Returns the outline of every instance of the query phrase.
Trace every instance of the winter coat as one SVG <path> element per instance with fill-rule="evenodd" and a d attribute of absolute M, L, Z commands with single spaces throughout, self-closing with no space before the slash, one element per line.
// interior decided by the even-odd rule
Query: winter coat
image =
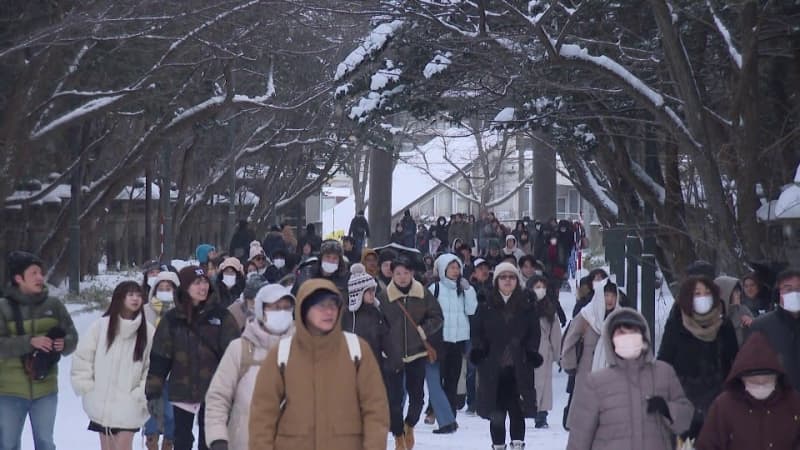
<path fill-rule="evenodd" d="M 233 257 L 238 258 L 242 264 L 246 264 L 249 254 L 250 243 L 256 239 L 255 233 L 246 226 L 242 227 L 238 227 L 231 240 L 229 248 L 229 254 Z"/>
<path fill-rule="evenodd" d="M 368 222 L 364 215 L 356 215 L 351 221 L 348 232 L 348 236 L 352 237 L 355 239 L 362 239 L 370 236 L 370 230 Z"/>
<path fill-rule="evenodd" d="M 226 308 L 235 302 L 243 292 L 246 282 L 245 275 L 237 272 L 237 277 L 236 284 L 229 288 L 222 282 L 223 278 L 223 273 L 221 272 L 217 275 L 214 287 L 214 292 L 216 293 L 220 306 Z"/>
<path fill-rule="evenodd" d="M 441 240 L 441 244 L 439 248 L 440 251 L 444 251 L 451 241 L 449 237 L 449 226 L 447 225 L 446 218 L 441 216 L 437 219 L 437 223 L 431 227 L 431 231 L 435 231 L 437 237 Z"/>
<path fill-rule="evenodd" d="M 675 369 L 687 396 L 696 409 L 696 422 L 702 423 L 702 419 L 716 396 L 721 392 L 725 379 L 731 368 L 738 349 L 735 331 L 730 321 L 725 318 L 714 342 L 706 342 L 697 338 L 683 325 L 680 308 L 675 307 L 667 320 L 660 348 L 658 354 L 658 359 L 668 363 Z"/>
<path fill-rule="evenodd" d="M 562 345 L 560 366 L 568 373 L 575 373 L 575 388 L 573 392 L 573 403 L 578 395 L 578 387 L 584 385 L 588 376 L 591 372 L 594 355 L 597 346 L 600 339 L 600 334 L 595 331 L 588 323 L 584 316 L 580 314 L 569 323 Z M 568 415 L 567 424 L 570 428 L 571 421 L 574 414 L 574 408 L 570 407 Z"/>
<path fill-rule="evenodd" d="M 149 302 L 142 306 L 147 322 L 156 328 L 167 312 L 174 307 L 174 302 L 164 302 L 152 295 Z M 175 295 L 177 295 L 176 291 Z"/>
<path fill-rule="evenodd" d="M 479 305 L 483 303 L 487 300 L 493 289 L 491 277 L 482 283 L 477 281 L 473 278 L 470 282 L 473 288 L 476 292 L 476 297 Z"/>
<path fill-rule="evenodd" d="M 149 367 L 149 357 L 155 331 L 153 325 L 147 324 L 147 343 L 140 361 L 133 360 L 138 330 L 144 317 L 140 314 L 132 320 L 119 319 L 119 331 L 109 349 L 107 335 L 110 321 L 110 317 L 102 317 L 93 323 L 82 338 L 72 359 L 71 382 L 75 393 L 82 397 L 83 409 L 92 421 L 105 427 L 113 428 L 136 429 L 144 425 L 149 416 L 145 396 L 145 385 Z"/>
<path fill-rule="evenodd" d="M 742 304 L 746 306 L 752 313 L 754 317 L 759 317 L 778 308 L 772 300 L 766 287 L 760 285 L 760 290 L 757 298 L 753 299 L 748 298 L 743 293 L 742 298 Z"/>
<path fill-rule="evenodd" d="M 429 292 L 435 296 L 441 308 L 443 315 L 443 341 L 453 343 L 470 340 L 470 325 L 469 316 L 473 316 L 478 306 L 477 296 L 475 291 L 465 278 L 461 278 L 457 281 L 446 278 L 446 267 L 453 262 L 458 262 L 462 271 L 464 266 L 454 254 L 443 254 L 435 262 L 439 280 L 428 287 Z M 457 283 L 461 284 L 463 291 L 461 295 L 458 294 Z"/>
<path fill-rule="evenodd" d="M 201 303 L 193 308 L 191 324 L 181 303 L 167 313 L 156 329 L 151 355 L 150 365 L 146 388 L 147 400 L 161 398 L 165 381 L 169 376 L 169 398 L 170 402 L 202 403 L 212 378 L 221 358 L 230 342 L 239 337 L 240 329 L 232 315 L 218 304 L 213 294 L 210 299 Z"/>
<path fill-rule="evenodd" d="M 416 223 L 410 215 L 406 216 L 401 219 L 401 224 L 403 228 L 403 240 L 400 244 L 413 249 L 417 227 Z"/>
<path fill-rule="evenodd" d="M 789 382 L 796 390 L 800 390 L 800 318 L 795 317 L 781 307 L 777 307 L 774 311 L 761 316 L 754 321 L 750 328 L 751 333 L 761 331 L 766 335 L 770 343 L 780 357 Z"/>
<path fill-rule="evenodd" d="M 313 337 L 302 321 L 298 319 L 296 332 L 291 344 L 289 359 L 282 370 L 278 366 L 277 348 L 273 349 L 262 364 L 257 376 L 251 404 L 249 428 L 250 449 L 267 450 L 324 449 L 328 450 L 385 449 L 389 423 L 388 402 L 380 368 L 367 343 L 360 338 L 361 358 L 356 364 L 351 358 L 339 321 L 329 334 Z M 296 318 L 301 316 L 303 302 L 319 289 L 335 290 L 335 286 L 330 281 L 314 279 L 302 286 L 298 293 L 295 312 Z"/>
<path fill-rule="evenodd" d="M 535 386 L 537 397 L 537 402 L 538 410 L 543 411 L 549 411 L 553 409 L 553 364 L 557 362 L 561 353 L 561 347 L 562 333 L 560 324 L 555 314 L 551 317 L 539 317 L 541 333 L 539 352 L 543 359 L 543 363 L 541 367 L 535 369 Z"/>
<path fill-rule="evenodd" d="M 348 293 L 348 283 L 350 275 L 347 269 L 347 263 L 340 257 L 339 269 L 334 273 L 330 275 L 324 275 L 321 268 L 321 261 L 319 260 L 301 267 L 292 291 L 295 295 L 304 282 L 311 279 L 326 279 L 331 280 L 346 300 Z"/>
<path fill-rule="evenodd" d="M 246 302 L 243 298 L 238 299 L 227 308 L 228 312 L 232 315 L 238 326 L 240 330 L 244 329 L 248 318 L 250 315 L 247 309 Z"/>
<path fill-rule="evenodd" d="M 722 276 L 714 280 L 715 284 L 720 288 L 720 296 L 725 306 L 726 316 L 731 322 L 734 328 L 739 346 L 743 344 L 746 330 L 741 320 L 745 317 L 755 318 L 752 312 L 745 306 L 741 304 L 731 304 L 730 301 L 733 292 L 737 287 L 741 289 L 740 283 L 738 279 L 731 277 Z"/>
<path fill-rule="evenodd" d="M 399 341 L 391 340 L 391 332 L 388 321 L 383 311 L 377 304 L 371 305 L 363 303 L 357 311 L 350 311 L 344 306 L 341 319 L 343 330 L 357 335 L 367 342 L 382 369 L 393 373 L 403 369 L 402 354 L 402 349 Z"/>
<path fill-rule="evenodd" d="M 7 285 L 4 289 L 4 297 L 0 299 L 0 395 L 17 397 L 32 400 L 58 392 L 58 364 L 54 364 L 45 378 L 39 381 L 32 381 L 25 372 L 21 358 L 34 350 L 30 343 L 31 338 L 37 336 L 46 336 L 51 329 L 59 327 L 65 331 L 64 348 L 60 355 L 70 355 L 75 349 L 78 342 L 78 334 L 69 314 L 61 301 L 53 297 L 49 297 L 46 290 L 38 295 L 26 295 L 21 293 L 18 288 Z M 24 334 L 19 336 L 11 302 L 19 304 Z"/>
<path fill-rule="evenodd" d="M 709 410 L 708 416 L 695 446 L 696 450 L 747 450 L 760 449 L 793 450 L 800 448 L 800 394 L 792 388 L 779 361 L 778 356 L 762 333 L 757 333 L 749 338 L 738 354 L 731 371 L 726 381 L 724 390 L 716 399 Z M 779 374 L 776 390 L 766 400 L 757 400 L 747 393 L 740 377 L 748 371 L 768 369 Z"/>
<path fill-rule="evenodd" d="M 540 342 L 540 324 L 534 308 L 529 303 L 523 289 L 517 288 L 506 303 L 495 287 L 490 295 L 489 300 L 479 306 L 473 320 L 470 358 L 477 367 L 479 382 L 476 407 L 478 415 L 486 419 L 491 419 L 492 413 L 498 409 L 498 385 L 501 371 L 510 364 L 513 368 L 520 405 L 525 417 L 534 417 L 537 411 L 536 396 L 534 381 L 534 369 L 542 364 L 541 357 L 538 353 Z"/>
<path fill-rule="evenodd" d="M 411 323 L 398 305 L 400 301 L 418 325 L 422 328 L 426 336 L 433 336 L 443 327 L 443 315 L 440 305 L 430 292 L 419 282 L 412 280 L 412 285 L 406 295 L 392 281 L 383 292 L 379 294 L 378 298 L 388 321 L 391 332 L 391 338 L 395 345 L 399 345 L 403 362 L 408 363 L 418 359 L 423 358 L 427 355 L 422 339 L 417 330 Z"/>
<path fill-rule="evenodd" d="M 417 248 L 421 253 L 425 254 L 429 253 L 429 242 L 430 236 L 429 231 L 426 230 L 422 231 L 418 231 L 416 234 L 416 243 L 415 248 Z"/>
<path fill-rule="evenodd" d="M 567 450 L 671 450 L 675 448 L 673 433 L 681 433 L 689 427 L 693 409 L 683 390 L 674 370 L 669 364 L 654 359 L 651 350 L 652 344 L 649 340 L 650 333 L 645 319 L 635 310 L 625 308 L 614 311 L 607 319 L 601 345 L 605 346 L 608 366 L 590 374 L 574 399 L 570 409 L 572 418 Z M 643 337 L 648 347 L 637 360 L 624 360 L 615 354 L 611 337 L 613 329 L 622 318 L 626 321 L 635 320 L 644 331 Z M 671 421 L 660 414 L 647 412 L 647 400 L 652 397 L 662 397 L 666 402 Z"/>
<path fill-rule="evenodd" d="M 266 331 L 256 319 L 250 319 L 245 327 L 242 337 L 231 342 L 221 360 L 208 389 L 205 402 L 205 427 L 206 441 L 209 445 L 217 441 L 227 441 L 229 450 L 248 450 L 250 409 L 256 378 L 262 363 L 270 352 L 278 343 L 282 337 L 294 335 L 294 325 L 282 335 L 275 335 Z"/>
<path fill-rule="evenodd" d="M 448 232 L 448 237 L 452 243 L 455 239 L 460 239 L 464 243 L 468 243 L 471 247 L 473 243 L 473 236 L 472 227 L 469 223 L 461 221 L 463 222 L 455 222 L 451 223 Z"/>

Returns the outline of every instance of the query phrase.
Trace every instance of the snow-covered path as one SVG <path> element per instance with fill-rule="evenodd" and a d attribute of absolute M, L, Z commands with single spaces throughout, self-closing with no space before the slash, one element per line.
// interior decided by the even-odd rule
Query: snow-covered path
<path fill-rule="evenodd" d="M 62 450 L 82 450 L 99 448 L 99 441 L 96 434 L 87 430 L 88 419 L 83 410 L 80 399 L 73 393 L 69 378 L 72 357 L 66 357 L 59 363 L 59 403 L 55 431 L 56 446 Z M 459 429 L 454 435 L 433 435 L 434 425 L 425 425 L 421 420 L 416 430 L 417 449 L 487 449 L 491 447 L 488 421 L 460 413 L 458 417 Z M 527 421 L 526 443 L 528 448 L 547 450 L 560 450 L 566 447 L 567 433 L 561 426 L 562 412 L 567 400 L 565 389 L 567 377 L 554 366 L 554 408 L 549 417 L 550 428 L 545 430 L 534 429 L 532 418 Z M 79 307 L 69 306 L 78 331 L 81 336 L 101 312 L 78 313 Z M 569 314 L 572 310 L 575 300 L 571 292 L 562 292 L 561 301 L 564 309 Z M 27 423 L 22 444 L 22 450 L 34 450 L 29 426 Z M 134 441 L 134 449 L 144 449 L 144 444 L 140 433 Z M 389 437 L 387 441 L 389 448 L 393 448 L 393 438 Z"/>

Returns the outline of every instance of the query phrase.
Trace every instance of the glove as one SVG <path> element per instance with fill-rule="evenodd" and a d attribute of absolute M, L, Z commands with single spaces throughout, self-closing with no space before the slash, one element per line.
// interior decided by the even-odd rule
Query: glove
<path fill-rule="evenodd" d="M 470 361 L 475 365 L 477 365 L 488 356 L 488 352 L 486 350 L 479 348 L 473 348 L 470 352 Z"/>
<path fill-rule="evenodd" d="M 703 413 L 699 410 L 695 410 L 689 429 L 682 437 L 689 438 L 694 438 L 698 437 L 701 430 L 703 426 L 704 418 Z"/>
<path fill-rule="evenodd" d="M 210 444 L 210 450 L 228 450 L 228 442 L 223 440 L 217 440 Z"/>
<path fill-rule="evenodd" d="M 532 364 L 534 368 L 538 368 L 542 365 L 544 361 L 542 356 L 537 352 L 535 352 L 527 351 L 526 354 L 528 362 Z"/>
<path fill-rule="evenodd" d="M 667 403 L 663 397 L 659 396 L 655 396 L 647 399 L 647 410 L 646 408 L 648 414 L 659 414 L 667 419 L 672 423 L 673 421 Z"/>
<path fill-rule="evenodd" d="M 159 430 L 163 430 L 164 422 L 164 401 L 161 397 L 147 400 L 147 409 L 149 413 L 156 421 Z"/>

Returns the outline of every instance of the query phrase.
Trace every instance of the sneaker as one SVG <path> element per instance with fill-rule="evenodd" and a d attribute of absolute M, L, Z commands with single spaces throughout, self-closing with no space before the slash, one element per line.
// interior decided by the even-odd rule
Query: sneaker
<path fill-rule="evenodd" d="M 472 417 L 477 416 L 476 409 L 472 408 L 468 408 L 465 412 L 466 415 Z"/>
<path fill-rule="evenodd" d="M 424 420 L 424 423 L 428 425 L 432 425 L 435 424 L 435 418 L 434 414 L 430 413 L 432 414 L 427 414 Z"/>
<path fill-rule="evenodd" d="M 523 450 L 525 447 L 525 442 L 516 440 L 511 442 L 509 449 L 512 450 Z"/>
<path fill-rule="evenodd" d="M 536 421 L 535 424 L 535 428 L 538 429 L 545 429 L 549 428 L 549 426 L 547 422 L 545 421 Z"/>
<path fill-rule="evenodd" d="M 506 445 L 504 444 L 500 444 L 498 445 L 494 445 L 492 446 L 492 450 L 506 450 Z"/>
<path fill-rule="evenodd" d="M 433 430 L 434 435 L 435 434 L 450 434 L 454 433 L 458 429 L 458 425 L 457 422 L 454 422 L 450 424 L 439 428 L 440 429 Z"/>

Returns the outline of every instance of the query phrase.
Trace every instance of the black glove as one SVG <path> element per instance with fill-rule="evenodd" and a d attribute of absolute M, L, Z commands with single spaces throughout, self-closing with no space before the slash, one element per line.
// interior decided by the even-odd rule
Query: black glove
<path fill-rule="evenodd" d="M 164 424 L 164 402 L 163 398 L 158 397 L 147 401 L 147 409 L 150 415 L 156 420 L 157 426 L 159 430 L 163 430 Z"/>
<path fill-rule="evenodd" d="M 534 368 L 538 368 L 542 365 L 544 361 L 542 356 L 537 352 L 527 351 L 526 354 L 528 362 L 532 364 Z"/>
<path fill-rule="evenodd" d="M 703 413 L 699 410 L 695 410 L 690 426 L 688 431 L 681 436 L 687 439 L 698 437 L 703 426 L 704 421 L 704 417 Z"/>
<path fill-rule="evenodd" d="M 477 365 L 488 356 L 488 352 L 481 348 L 473 348 L 470 352 L 470 361 L 475 365 Z"/>
<path fill-rule="evenodd" d="M 217 440 L 210 444 L 210 450 L 228 450 L 228 442 L 223 440 Z"/>
<path fill-rule="evenodd" d="M 673 421 L 666 401 L 663 397 L 659 396 L 655 396 L 647 399 L 647 413 L 652 414 L 659 414 L 667 419 L 672 423 Z"/>

